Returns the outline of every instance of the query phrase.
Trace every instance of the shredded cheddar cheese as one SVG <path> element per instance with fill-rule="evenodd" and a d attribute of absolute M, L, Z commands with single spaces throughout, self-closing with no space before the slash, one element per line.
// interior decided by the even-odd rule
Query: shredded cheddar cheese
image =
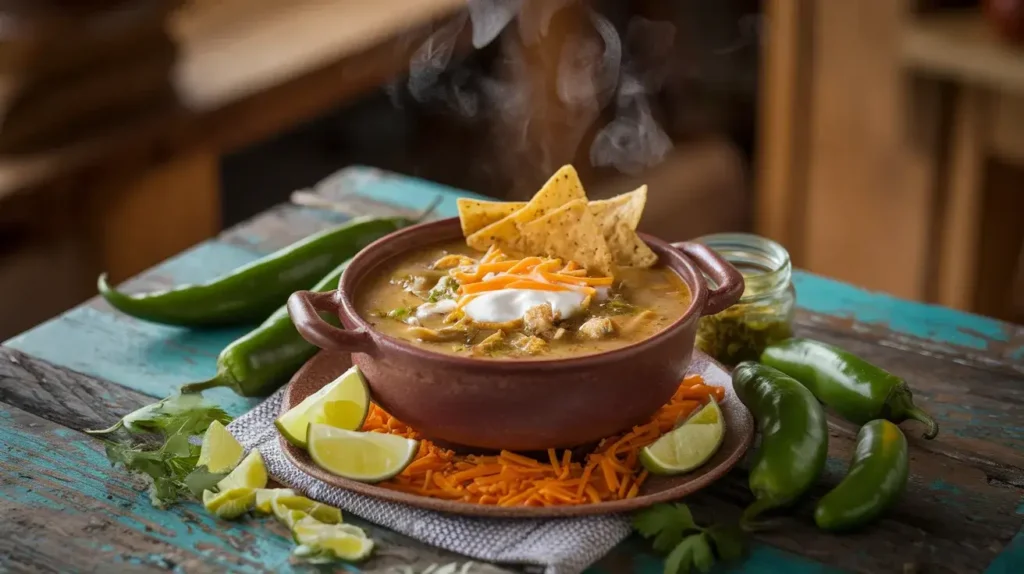
<path fill-rule="evenodd" d="M 402 473 L 379 485 L 394 490 L 443 499 L 502 506 L 551 506 L 584 504 L 632 498 L 638 495 L 647 477 L 638 459 L 639 451 L 656 440 L 714 395 L 719 401 L 724 398 L 724 388 L 706 385 L 700 376 L 693 375 L 686 377 L 672 399 L 657 412 L 648 423 L 637 426 L 627 433 L 602 440 L 595 450 L 579 461 L 574 461 L 569 450 L 559 453 L 553 449 L 548 450 L 544 461 L 504 450 L 497 455 L 458 455 L 422 439 L 417 457 Z M 390 433 L 421 440 L 418 433 L 372 403 L 363 431 Z"/>
<path fill-rule="evenodd" d="M 463 307 L 477 294 L 506 288 L 554 291 L 576 291 L 590 296 L 595 295 L 597 286 L 611 286 L 615 280 L 612 276 L 588 277 L 585 270 L 572 261 L 564 265 L 560 259 L 546 259 L 539 257 L 526 257 L 522 259 L 509 259 L 498 249 L 492 247 L 478 262 L 463 255 L 444 255 L 431 266 L 435 269 L 444 269 L 459 285 L 459 308 Z"/>

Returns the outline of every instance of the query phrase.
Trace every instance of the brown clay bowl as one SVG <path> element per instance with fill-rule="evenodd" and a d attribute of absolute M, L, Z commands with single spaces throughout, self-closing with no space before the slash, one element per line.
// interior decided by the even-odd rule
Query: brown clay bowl
<path fill-rule="evenodd" d="M 693 295 L 690 306 L 678 320 L 648 339 L 612 351 L 566 359 L 492 360 L 461 357 L 435 352 L 413 342 L 383 335 L 357 314 L 352 296 L 383 263 L 426 246 L 463 237 L 457 217 L 408 227 L 374 242 L 353 258 L 335 291 L 320 293 L 301 291 L 290 296 L 288 310 L 300 334 L 309 342 L 327 351 L 349 353 L 368 381 L 374 400 L 391 414 L 435 441 L 477 449 L 503 449 L 526 451 L 572 447 L 591 443 L 643 422 L 670 399 L 689 368 L 699 317 L 716 313 L 733 304 L 743 292 L 744 280 L 738 271 L 705 246 L 691 243 L 670 244 L 646 235 L 641 236 L 665 264 L 681 277 Z M 345 328 L 336 328 L 322 319 L 317 312 L 336 314 Z M 706 285 L 704 273 L 714 281 L 716 288 Z"/>
<path fill-rule="evenodd" d="M 279 441 L 285 456 L 303 472 L 327 484 L 369 496 L 426 509 L 470 516 L 513 518 L 543 518 L 622 513 L 685 497 L 715 482 L 739 462 L 752 444 L 754 433 L 754 419 L 734 392 L 729 371 L 698 350 L 694 352 L 689 372 L 701 375 L 707 384 L 725 388 L 725 399 L 720 403 L 726 427 L 726 435 L 721 446 L 708 462 L 691 472 L 673 476 L 649 476 L 635 498 L 589 504 L 546 507 L 525 506 L 505 507 L 441 499 L 391 490 L 380 485 L 360 482 L 340 477 L 318 467 L 304 450 L 289 443 L 281 436 Z M 281 407 L 282 414 L 333 380 L 353 364 L 348 354 L 321 352 L 308 362 L 292 379 L 285 391 Z M 583 452 L 573 458 L 582 461 Z"/>

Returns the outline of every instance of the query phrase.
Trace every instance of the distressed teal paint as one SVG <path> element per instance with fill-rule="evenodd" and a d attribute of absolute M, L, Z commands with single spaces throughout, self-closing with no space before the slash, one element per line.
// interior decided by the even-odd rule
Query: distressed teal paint
<path fill-rule="evenodd" d="M 292 206 L 288 216 L 288 221 L 295 220 L 318 220 L 332 224 L 340 225 L 353 218 L 349 215 L 320 209 Z M 243 243 L 255 251 L 262 252 L 267 250 L 261 248 L 262 243 L 267 239 L 266 232 L 257 228 L 250 227 L 236 230 L 232 236 L 232 243 Z"/>
<path fill-rule="evenodd" d="M 752 546 L 747 557 L 741 561 L 734 564 L 718 564 L 710 571 L 714 574 L 737 573 L 748 574 L 777 574 L 783 572 L 787 574 L 844 574 L 844 570 L 837 569 L 790 553 L 767 545 L 757 543 Z M 662 557 L 644 551 L 633 556 L 632 565 L 633 574 L 663 574 L 664 561 Z M 608 574 L 603 568 L 592 567 L 583 574 Z"/>
<path fill-rule="evenodd" d="M 724 566 L 713 571 L 721 573 L 768 574 L 784 573 L 789 574 L 840 574 L 844 571 L 807 559 L 803 558 L 765 544 L 755 544 L 749 556 L 744 562 L 731 566 Z"/>
<path fill-rule="evenodd" d="M 182 565 L 178 564 L 174 564 L 162 555 L 156 554 L 146 554 L 138 556 L 130 555 L 126 556 L 120 555 L 114 557 L 114 561 L 118 563 L 126 563 L 135 566 L 146 567 L 146 566 L 159 568 L 177 574 L 184 574 L 186 571 Z M 107 552 L 112 551 L 112 546 Z"/>
<path fill-rule="evenodd" d="M 105 312 L 89 307 L 78 307 L 9 340 L 5 345 L 63 367 L 113 382 L 154 397 L 163 397 L 184 383 L 205 380 L 216 373 L 216 357 L 223 348 L 252 328 L 248 327 L 201 330 L 192 330 L 141 321 L 117 312 Z M 208 241 L 165 261 L 151 272 L 176 284 L 206 281 L 259 258 L 258 252 L 217 241 Z M 242 398 L 225 389 L 218 389 L 207 394 L 234 415 L 240 414 L 255 404 L 253 400 Z"/>
<path fill-rule="evenodd" d="M 113 314 L 86 307 L 79 307 L 8 341 L 6 345 L 54 364 L 121 385 L 154 397 L 165 397 L 183 383 L 205 380 L 216 373 L 216 355 L 228 344 L 246 332 L 249 328 L 241 328 L 194 331 L 139 321 L 121 314 Z M 240 397 L 226 389 L 217 389 L 206 395 L 237 416 L 258 402 Z"/>
<path fill-rule="evenodd" d="M 44 481 L 55 481 L 83 497 L 99 501 L 99 506 L 116 506 L 127 497 L 131 505 L 127 510 L 119 505 L 116 511 L 97 511 L 142 534 L 206 556 L 220 567 L 234 572 L 293 571 L 288 560 L 293 541 L 274 533 L 259 520 L 232 522 L 218 520 L 193 503 L 177 505 L 165 511 L 151 507 L 147 493 L 135 491 L 121 469 L 111 470 L 110 465 L 94 441 L 76 433 L 77 438 L 71 439 L 76 455 L 69 458 L 63 449 L 54 449 L 53 445 L 65 445 L 70 441 L 52 429 L 39 434 L 26 433 L 17 426 L 11 417 L 0 418 L 0 442 L 5 445 L 0 451 L 0 464 L 17 469 L 31 479 L 31 490 L 9 483 L 0 486 L 0 497 L 22 506 L 58 511 L 70 517 L 79 511 L 70 500 L 65 505 L 51 499 L 62 500 L 62 494 Z M 259 565 L 258 569 L 236 564 L 231 557 L 239 557 Z M 114 500 L 108 500 L 107 495 L 114 495 Z"/>
<path fill-rule="evenodd" d="M 956 495 L 963 494 L 960 488 L 941 479 L 937 479 L 928 485 L 931 490 L 945 492 Z"/>
<path fill-rule="evenodd" d="M 851 285 L 834 281 L 810 273 L 802 272 L 794 275 L 794 282 L 799 306 L 810 311 L 840 317 L 848 317 L 863 323 L 883 324 L 894 331 L 924 339 L 982 350 L 988 348 L 990 342 L 1009 342 L 1012 327 L 1000 321 L 943 307 L 906 301 L 881 293 L 868 291 Z"/>
<path fill-rule="evenodd" d="M 425 210 L 439 195 L 442 199 L 436 212 L 446 217 L 457 215 L 457 198 L 462 197 L 489 200 L 495 199 L 421 179 L 384 172 L 371 168 L 349 168 L 344 177 L 345 183 L 344 188 L 347 192 L 412 210 Z"/>
<path fill-rule="evenodd" d="M 253 249 L 249 249 L 219 241 L 214 240 L 201 243 L 154 266 L 153 271 L 158 276 L 172 279 L 174 284 L 196 283 L 212 279 L 231 270 L 254 261 L 264 254 Z"/>
<path fill-rule="evenodd" d="M 932 414 L 940 421 L 963 421 L 967 424 L 951 425 L 944 426 L 944 432 L 949 431 L 960 437 L 965 438 L 983 440 L 992 442 L 1015 449 L 1024 449 L 1024 426 L 1011 424 L 1000 410 L 975 409 L 970 406 L 952 402 L 933 402 L 930 406 Z"/>
<path fill-rule="evenodd" d="M 1022 528 L 1014 537 L 1006 547 L 989 565 L 985 570 L 985 574 L 1018 574 L 1024 571 L 1024 525 Z M 1024 516 L 1024 501 L 1016 510 L 1016 514 Z"/>

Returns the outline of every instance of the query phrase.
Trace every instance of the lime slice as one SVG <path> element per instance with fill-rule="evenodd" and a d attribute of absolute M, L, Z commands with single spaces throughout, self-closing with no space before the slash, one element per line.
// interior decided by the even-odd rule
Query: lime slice
<path fill-rule="evenodd" d="M 342 519 L 341 511 L 334 507 L 314 501 L 303 496 L 280 496 L 275 498 L 270 505 L 273 512 L 278 518 L 285 522 L 286 513 L 290 511 L 300 511 L 321 522 L 331 524 L 341 523 Z"/>
<path fill-rule="evenodd" d="M 265 514 L 270 514 L 272 511 L 272 501 L 279 497 L 290 496 L 295 496 L 296 492 L 293 489 L 283 488 L 270 489 L 262 488 L 255 490 L 255 510 Z"/>
<path fill-rule="evenodd" d="M 313 563 L 323 563 L 337 560 L 358 561 L 367 558 L 373 549 L 374 543 L 359 527 L 345 524 L 324 524 L 310 517 L 305 517 L 296 522 L 292 527 L 293 538 L 299 544 L 294 551 L 295 556 Z"/>
<path fill-rule="evenodd" d="M 257 448 L 253 449 L 245 459 L 217 484 L 219 491 L 226 491 L 235 488 L 262 489 L 266 487 L 268 478 L 262 457 Z"/>
<path fill-rule="evenodd" d="M 717 403 L 713 399 L 677 428 L 660 437 L 657 441 L 641 450 L 639 458 L 645 468 L 652 473 L 661 475 L 678 474 L 692 471 L 707 462 L 718 450 L 723 440 L 725 433 L 724 419 Z"/>
<path fill-rule="evenodd" d="M 223 519 L 232 519 L 243 515 L 251 509 L 255 501 L 255 491 L 250 488 L 235 488 L 215 493 L 209 490 L 203 491 L 203 503 L 206 510 Z"/>
<path fill-rule="evenodd" d="M 242 458 L 244 452 L 243 448 L 221 422 L 215 420 L 211 423 L 203 437 L 200 454 L 196 466 L 206 466 L 208 471 L 214 473 L 228 472 L 234 468 Z"/>
<path fill-rule="evenodd" d="M 292 444 L 301 448 L 306 448 L 307 428 L 311 422 L 326 424 L 348 430 L 356 430 L 362 428 L 369 406 L 369 390 L 365 380 L 358 368 L 354 366 L 339 377 L 316 392 L 274 421 L 282 436 Z"/>
<path fill-rule="evenodd" d="M 388 479 L 400 473 L 414 458 L 418 451 L 419 441 L 389 434 L 349 431 L 322 424 L 309 424 L 307 443 L 310 456 L 317 465 L 326 470 L 342 477 L 365 482 L 376 482 Z"/>

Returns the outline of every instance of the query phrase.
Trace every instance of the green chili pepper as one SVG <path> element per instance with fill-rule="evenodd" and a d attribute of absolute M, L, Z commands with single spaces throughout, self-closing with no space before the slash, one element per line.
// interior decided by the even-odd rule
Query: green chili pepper
<path fill-rule="evenodd" d="M 917 420 L 929 426 L 923 437 L 931 440 L 939 433 L 938 425 L 930 415 L 914 405 L 912 392 L 904 380 L 846 351 L 824 343 L 807 339 L 790 339 L 770 346 L 762 353 L 760 361 L 783 372 L 801 382 L 823 403 L 835 410 L 841 416 L 852 423 L 863 424 L 873 419 L 883 418 L 898 424 L 907 419 Z"/>
<path fill-rule="evenodd" d="M 153 322 L 177 326 L 204 327 L 251 323 L 263 320 L 286 302 L 291 293 L 306 288 L 370 243 L 411 223 L 407 218 L 361 218 L 318 233 L 206 283 L 180 286 L 168 290 L 136 295 L 122 293 L 109 286 L 105 274 L 98 278 L 99 294 L 115 308 L 134 317 Z"/>
<path fill-rule="evenodd" d="M 908 442 L 898 426 L 884 419 L 877 419 L 868 422 L 860 429 L 850 467 L 845 478 L 818 502 L 815 512 L 815 521 L 819 528 L 830 531 L 849 530 L 871 522 L 897 501 L 907 482 L 909 465 Z"/>
<path fill-rule="evenodd" d="M 821 405 L 807 389 L 794 379 L 772 368 L 748 360 L 736 366 L 732 376 L 737 396 L 752 413 L 761 434 L 760 446 L 754 456 L 749 476 L 749 486 L 756 499 L 743 513 L 740 524 L 747 530 L 755 530 L 759 525 L 753 521 L 764 511 L 790 505 L 816 481 L 823 469 L 827 458 L 828 438 L 827 420 Z"/>
<path fill-rule="evenodd" d="M 227 387 L 239 395 L 248 397 L 267 396 L 283 384 L 307 361 L 320 349 L 304 340 L 292 322 L 286 306 L 282 306 L 259 327 L 228 345 L 218 356 L 216 376 L 206 381 L 181 386 L 180 393 L 198 393 L 210 388 Z M 319 282 L 312 290 L 322 292 L 336 289 L 342 274 L 350 262 L 346 261 Z M 339 318 L 323 313 L 324 320 L 339 327 Z"/>

